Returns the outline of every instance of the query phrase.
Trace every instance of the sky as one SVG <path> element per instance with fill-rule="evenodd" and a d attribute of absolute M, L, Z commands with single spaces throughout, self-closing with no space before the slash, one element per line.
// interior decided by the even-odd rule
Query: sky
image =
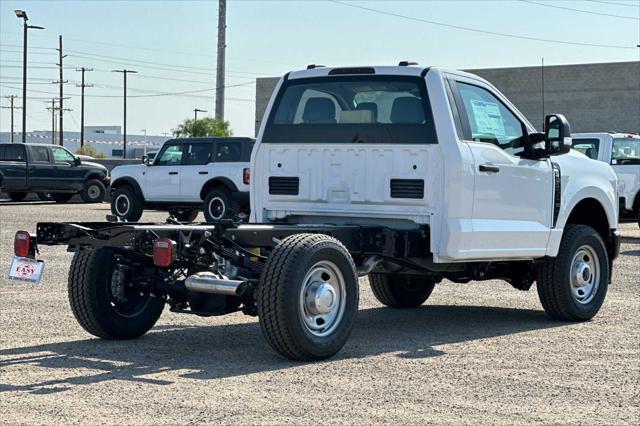
<path fill-rule="evenodd" d="M 328 65 L 381 65 L 406 60 L 461 69 L 540 65 L 542 57 L 546 65 L 640 60 L 640 0 L 492 1 L 468 0 L 358 1 L 310 0 L 306 1 L 227 0 L 226 118 L 237 136 L 254 136 L 256 77 L 279 76 L 312 63 Z M 80 120 L 80 75 L 76 67 L 94 68 L 86 74 L 86 82 L 94 85 L 85 89 L 85 125 L 121 125 L 123 120 L 123 76 L 110 70 L 128 68 L 139 72 L 128 76 L 128 134 L 162 135 L 171 132 L 184 118 L 192 118 L 194 107 L 209 111 L 198 116 L 214 116 L 214 99 L 217 34 L 217 1 L 54 1 L 20 1 L 0 0 L 0 106 L 10 105 L 5 96 L 22 94 L 22 24 L 13 9 L 26 9 L 31 25 L 45 26 L 44 30 L 29 30 L 28 131 L 51 129 L 51 117 L 45 101 L 58 94 L 58 70 L 56 66 L 58 35 L 63 35 L 65 91 L 65 106 L 73 110 L 65 114 L 65 130 L 78 131 Z M 10 109 L 0 109 L 0 131 L 10 130 Z M 16 111 L 16 130 L 20 130 L 21 110 Z"/>

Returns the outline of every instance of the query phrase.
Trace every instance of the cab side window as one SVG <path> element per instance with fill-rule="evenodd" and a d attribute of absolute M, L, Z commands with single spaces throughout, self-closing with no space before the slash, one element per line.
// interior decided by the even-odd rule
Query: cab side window
<path fill-rule="evenodd" d="M 58 147 L 51 147 L 51 149 L 53 153 L 54 161 L 58 163 L 74 163 L 75 161 L 75 157 L 69 152 L 66 149 Z"/>
<path fill-rule="evenodd" d="M 598 159 L 599 143 L 599 139 L 572 139 L 572 148 L 578 151 L 592 159 Z"/>
<path fill-rule="evenodd" d="M 38 162 L 49 163 L 50 161 L 49 151 L 47 147 L 41 146 L 34 146 L 30 149 L 33 155 L 33 160 L 34 162 Z"/>
<path fill-rule="evenodd" d="M 212 147 L 211 143 L 195 143 L 189 145 L 185 163 L 187 165 L 205 165 L 211 162 L 212 152 Z"/>
<path fill-rule="evenodd" d="M 165 148 L 161 155 L 153 165 L 168 166 L 173 166 L 182 164 L 182 159 L 185 148 L 189 145 L 170 145 Z"/>
<path fill-rule="evenodd" d="M 524 125 L 499 99 L 486 89 L 466 83 L 456 82 L 464 108 L 463 121 L 466 116 L 471 132 L 471 140 L 479 142 L 486 142 L 494 144 L 501 148 L 513 153 L 520 151 L 525 139 Z"/>
<path fill-rule="evenodd" d="M 237 141 L 233 141 L 231 142 L 218 142 L 216 145 L 216 151 L 215 162 L 240 162 L 242 155 L 242 145 Z"/>
<path fill-rule="evenodd" d="M 6 161 L 25 162 L 26 157 L 25 152 L 25 147 L 20 145 L 5 145 L 4 153 L 3 158 Z"/>

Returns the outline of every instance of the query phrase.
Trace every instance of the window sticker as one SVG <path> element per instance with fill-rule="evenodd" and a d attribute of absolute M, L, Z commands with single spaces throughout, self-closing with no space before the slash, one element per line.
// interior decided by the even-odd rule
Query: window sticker
<path fill-rule="evenodd" d="M 476 129 L 477 133 L 494 135 L 497 137 L 505 137 L 506 135 L 504 127 L 504 123 L 500 112 L 500 108 L 498 104 L 481 100 L 473 99 L 470 101 L 476 125 Z"/>

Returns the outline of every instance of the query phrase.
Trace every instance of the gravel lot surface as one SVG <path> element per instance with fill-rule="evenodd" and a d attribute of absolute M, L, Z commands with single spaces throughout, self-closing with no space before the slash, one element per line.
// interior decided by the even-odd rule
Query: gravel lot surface
<path fill-rule="evenodd" d="M 553 321 L 543 313 L 534 288 L 525 293 L 499 281 L 465 284 L 441 283 L 423 308 L 402 311 L 383 308 L 374 298 L 365 279 L 361 280 L 360 312 L 352 336 L 338 356 L 325 362 L 307 364 L 283 360 L 265 344 L 256 319 L 238 313 L 222 317 L 205 318 L 164 312 L 154 330 L 136 341 L 106 342 L 85 334 L 73 317 L 67 302 L 67 272 L 72 255 L 63 247 L 43 247 L 41 255 L 48 262 L 41 287 L 0 280 L 0 422 L 5 424 L 26 423 L 64 424 L 71 423 L 141 424 L 212 423 L 306 424 L 319 423 L 448 423 L 639 424 L 640 412 L 640 229 L 632 223 L 621 226 L 623 236 L 622 255 L 616 262 L 613 283 L 601 312 L 592 322 L 575 324 Z M 18 229 L 34 230 L 37 221 L 103 220 L 109 205 L 0 202 L 0 266 L 4 275 L 13 250 L 13 233 Z M 163 220 L 167 214 L 147 211 L 141 220 Z"/>

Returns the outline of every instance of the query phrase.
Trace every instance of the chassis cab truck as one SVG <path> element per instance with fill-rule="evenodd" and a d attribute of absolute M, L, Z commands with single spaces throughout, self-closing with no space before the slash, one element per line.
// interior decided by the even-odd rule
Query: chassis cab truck
<path fill-rule="evenodd" d="M 610 167 L 571 150 L 570 127 L 562 115 L 547 116 L 545 132 L 539 134 L 511 102 L 487 81 L 462 71 L 406 66 L 339 68 L 313 67 L 282 77 L 270 101 L 251 157 L 251 223 L 238 225 L 228 220 L 215 225 L 100 223 L 39 223 L 35 238 L 21 230 L 16 237 L 17 261 L 28 261 L 37 246 L 63 244 L 76 251 L 69 275 L 70 305 L 79 323 L 90 333 L 109 340 L 139 337 L 151 328 L 166 305 L 173 311 L 208 316 L 240 311 L 257 316 L 266 341 L 281 355 L 296 360 L 316 360 L 333 356 L 345 343 L 355 323 L 359 299 L 358 276 L 366 276 L 378 301 L 392 308 L 416 308 L 426 301 L 442 278 L 461 284 L 472 280 L 503 279 L 519 290 L 528 290 L 535 281 L 543 308 L 553 318 L 569 321 L 589 321 L 603 304 L 618 249 L 616 177 Z"/>

